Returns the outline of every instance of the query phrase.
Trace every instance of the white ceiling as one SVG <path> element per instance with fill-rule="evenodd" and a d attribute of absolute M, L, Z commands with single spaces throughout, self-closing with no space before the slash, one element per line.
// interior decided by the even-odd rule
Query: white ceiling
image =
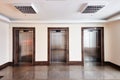
<path fill-rule="evenodd" d="M 109 17 L 110 16 L 119 12 L 120 10 L 120 0 L 0 0 L 0 14 L 5 16 L 9 18 L 12 21 L 18 21 L 22 20 L 20 21 L 29 20 L 50 21 L 71 21 L 88 20 L 104 20 L 104 19 Z M 38 11 L 38 14 L 24 14 L 17 10 L 14 6 L 15 3 L 30 3 L 34 4 Z M 83 14 L 80 12 L 80 8 L 83 3 L 94 4 L 102 4 L 104 5 L 105 3 L 105 7 L 96 13 L 88 14 Z"/>

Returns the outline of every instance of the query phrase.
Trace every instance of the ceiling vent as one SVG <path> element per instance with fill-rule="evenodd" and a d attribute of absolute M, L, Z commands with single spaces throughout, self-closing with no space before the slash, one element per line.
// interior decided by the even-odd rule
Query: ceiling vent
<path fill-rule="evenodd" d="M 34 5 L 32 4 L 14 4 L 15 8 L 22 12 L 22 13 L 27 14 L 36 14 L 37 12 L 37 11 Z"/>
<path fill-rule="evenodd" d="M 89 5 L 81 12 L 84 13 L 95 13 L 102 9 L 104 6 L 105 5 Z"/>

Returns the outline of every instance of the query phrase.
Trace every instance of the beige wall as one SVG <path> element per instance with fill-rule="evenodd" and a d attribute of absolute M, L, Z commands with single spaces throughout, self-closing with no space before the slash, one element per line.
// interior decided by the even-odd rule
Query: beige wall
<path fill-rule="evenodd" d="M 5 23 L 7 22 L 0 21 L 0 65 L 5 64 L 3 63 L 9 62 L 9 23 Z"/>
<path fill-rule="evenodd" d="M 48 39 L 47 28 L 50 27 L 69 27 L 69 59 L 71 61 L 81 61 L 82 57 L 81 56 L 81 27 L 104 27 L 104 49 L 105 61 L 109 61 L 114 63 L 118 65 L 120 65 L 120 25 L 120 20 L 118 21 L 110 22 L 105 24 L 99 23 L 100 24 L 95 23 L 87 24 L 33 24 L 15 23 L 11 23 L 9 27 L 9 23 L 8 23 L 1 21 L 0 22 L 0 38 L 1 36 L 0 43 L 0 65 L 1 65 L 7 62 L 12 61 L 12 50 L 13 45 L 12 40 L 12 28 L 15 27 L 35 27 L 36 31 L 36 61 L 47 61 L 48 51 L 47 52 L 48 44 L 47 46 Z"/>
<path fill-rule="evenodd" d="M 107 51 L 108 55 L 107 54 L 109 61 L 118 65 L 120 65 L 120 20 L 118 21 L 110 22 L 106 24 L 106 25 L 108 29 L 106 30 L 108 30 L 108 34 L 110 34 L 106 37 L 108 37 L 108 40 L 107 40 L 109 44 L 108 45 L 108 53 Z"/>
<path fill-rule="evenodd" d="M 69 27 L 69 60 L 72 61 L 81 61 L 82 57 L 80 56 L 82 56 L 81 53 L 81 27 L 105 27 L 104 30 L 105 28 L 105 37 L 107 37 L 106 30 L 108 28 L 106 28 L 104 24 L 100 23 L 99 24 L 95 23 L 87 24 L 30 24 L 18 23 L 20 24 L 15 23 L 11 23 L 10 28 L 10 35 L 8 36 L 11 36 L 10 43 L 10 61 L 12 61 L 12 45 L 13 47 L 12 42 L 12 27 L 35 27 L 36 31 L 36 54 L 35 58 L 36 56 L 36 61 L 47 61 L 48 53 L 48 35 L 47 31 L 48 27 Z M 105 60 L 109 60 L 108 59 L 105 55 Z M 105 39 L 105 45 L 107 48 L 106 42 L 107 42 Z M 105 52 L 107 52 L 106 49 Z"/>

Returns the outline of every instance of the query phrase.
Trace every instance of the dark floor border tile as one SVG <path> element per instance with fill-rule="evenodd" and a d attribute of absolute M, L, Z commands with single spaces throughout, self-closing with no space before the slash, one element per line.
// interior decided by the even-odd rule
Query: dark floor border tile
<path fill-rule="evenodd" d="M 48 61 L 37 61 L 36 60 L 35 65 L 48 65 Z"/>
<path fill-rule="evenodd" d="M 80 61 L 70 61 L 69 60 L 68 65 L 82 65 L 82 62 Z"/>
<path fill-rule="evenodd" d="M 110 66 L 118 70 L 120 70 L 120 66 L 114 63 L 107 61 L 108 62 L 104 62 L 104 65 Z"/>

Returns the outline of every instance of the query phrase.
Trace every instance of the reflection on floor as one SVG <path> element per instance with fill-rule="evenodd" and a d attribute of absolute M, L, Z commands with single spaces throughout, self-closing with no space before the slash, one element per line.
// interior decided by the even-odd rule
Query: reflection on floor
<path fill-rule="evenodd" d="M 120 71 L 117 70 L 109 66 L 90 66 L 92 67 L 87 66 L 83 67 L 84 66 L 76 66 L 60 65 L 52 65 L 48 66 L 30 66 L 14 67 L 8 67 L 0 71 L 0 75 L 3 76 L 4 76 L 1 80 L 120 80 Z"/>
<path fill-rule="evenodd" d="M 84 62 L 84 66 L 87 67 L 93 67 L 91 66 L 96 67 L 94 66 L 98 67 L 96 66 L 101 66 L 101 63 L 99 62 L 91 61 L 93 62 L 85 61 Z"/>

